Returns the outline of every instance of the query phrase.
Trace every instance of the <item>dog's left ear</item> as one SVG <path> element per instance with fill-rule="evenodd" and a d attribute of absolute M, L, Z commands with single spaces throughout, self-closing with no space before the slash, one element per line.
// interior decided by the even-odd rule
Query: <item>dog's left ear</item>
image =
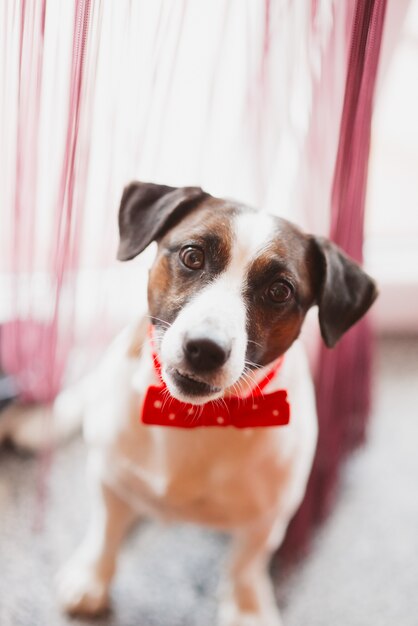
<path fill-rule="evenodd" d="M 119 227 L 120 239 L 117 258 L 122 261 L 126 261 L 132 259 L 145 249 L 152 241 L 160 237 L 194 205 L 209 196 L 199 187 L 183 187 L 179 188 L 150 183 L 133 182 L 124 188 L 119 211 Z"/>
<path fill-rule="evenodd" d="M 372 278 L 353 260 L 348 257 L 337 245 L 322 237 L 313 237 L 313 242 L 316 249 L 316 257 L 319 261 L 319 274 L 318 289 L 316 301 L 319 308 L 319 322 L 322 336 L 327 347 L 333 347 L 343 334 L 363 316 L 373 303 L 378 294 L 376 285 Z"/>

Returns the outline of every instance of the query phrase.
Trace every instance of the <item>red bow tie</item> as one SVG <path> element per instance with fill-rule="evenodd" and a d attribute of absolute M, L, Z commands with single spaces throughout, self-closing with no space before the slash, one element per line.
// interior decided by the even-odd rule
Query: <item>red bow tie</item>
<path fill-rule="evenodd" d="M 216 401 L 210 401 L 203 405 L 199 406 L 182 402 L 171 396 L 163 382 L 158 386 L 150 386 L 147 391 L 142 410 L 142 423 L 149 425 L 170 426 L 182 428 L 206 427 L 213 426 L 220 427 L 233 426 L 237 428 L 247 428 L 288 425 L 290 417 L 290 408 L 287 398 L 287 390 L 279 390 L 270 394 L 263 395 L 262 391 L 276 374 L 283 362 L 283 357 L 276 361 L 272 368 L 257 386 L 256 392 L 248 397 L 228 396 Z M 159 375 L 160 367 L 157 357 L 154 353 L 154 364 Z"/>

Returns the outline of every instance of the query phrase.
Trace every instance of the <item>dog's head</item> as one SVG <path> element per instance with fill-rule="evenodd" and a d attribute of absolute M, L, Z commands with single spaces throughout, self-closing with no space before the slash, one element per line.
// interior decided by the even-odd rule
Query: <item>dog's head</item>
<path fill-rule="evenodd" d="M 359 266 L 328 240 L 305 234 L 286 220 L 253 210 L 239 203 L 215 198 L 196 187 L 175 188 L 147 183 L 132 183 L 124 190 L 119 213 L 120 244 L 117 258 L 124 261 L 131 259 L 144 250 L 152 240 L 158 241 L 158 253 L 150 271 L 148 291 L 150 316 L 157 330 L 156 341 L 162 365 L 162 375 L 171 394 L 179 400 L 200 404 L 220 397 L 243 377 L 249 369 L 268 364 L 286 351 L 298 336 L 306 313 L 312 305 L 318 304 L 321 334 L 327 346 L 332 347 L 345 332 L 367 312 L 377 295 L 375 283 Z"/>

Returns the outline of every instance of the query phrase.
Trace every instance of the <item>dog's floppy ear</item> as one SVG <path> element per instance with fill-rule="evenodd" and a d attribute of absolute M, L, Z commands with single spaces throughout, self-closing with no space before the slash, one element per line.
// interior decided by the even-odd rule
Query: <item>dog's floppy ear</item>
<path fill-rule="evenodd" d="M 122 261 L 126 261 L 132 259 L 145 249 L 153 240 L 157 239 L 166 231 L 197 202 L 208 196 L 200 187 L 173 187 L 151 183 L 133 182 L 124 188 L 119 211 L 119 229 L 120 239 L 117 258 Z"/>
<path fill-rule="evenodd" d="M 314 237 L 313 241 L 316 249 L 316 257 L 319 261 L 319 276 L 317 296 L 316 301 L 319 308 L 319 322 L 322 336 L 327 347 L 333 347 L 343 334 L 365 314 L 376 298 L 378 294 L 376 285 L 372 278 L 366 274 L 358 264 L 347 256 L 337 245 L 322 237 Z"/>

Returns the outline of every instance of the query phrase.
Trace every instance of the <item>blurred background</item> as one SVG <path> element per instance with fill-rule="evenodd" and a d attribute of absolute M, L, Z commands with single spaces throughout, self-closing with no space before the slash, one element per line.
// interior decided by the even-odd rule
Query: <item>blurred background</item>
<path fill-rule="evenodd" d="M 272 565 L 286 625 L 416 626 L 418 566 L 412 557 L 418 549 L 417 454 L 418 420 L 418 0 L 154 0 L 120 0 L 6 0 L 0 4 L 0 556 L 0 625 L 77 624 L 60 615 L 54 599 L 52 576 L 81 539 L 88 513 L 84 476 L 85 449 L 79 437 L 62 446 L 48 440 L 48 421 L 44 446 L 34 457 L 15 445 L 16 408 L 50 402 L 61 388 L 90 369 L 116 331 L 146 311 L 146 276 L 154 251 L 152 247 L 130 264 L 116 263 L 118 204 L 124 184 L 135 178 L 173 185 L 200 185 L 211 193 L 234 198 L 288 218 L 310 231 L 331 237 L 365 266 L 379 284 L 380 296 L 370 316 L 331 353 L 319 345 L 315 314 L 307 321 L 306 340 L 317 385 L 321 435 L 315 467 L 306 500 L 292 528 L 286 550 L 304 556 L 290 566 L 282 555 Z M 115 612 L 102 622 L 108 626 L 210 626 L 215 618 L 217 577 L 228 540 L 193 527 L 162 529 L 149 523 L 131 539 L 122 556 L 114 591 Z"/>

